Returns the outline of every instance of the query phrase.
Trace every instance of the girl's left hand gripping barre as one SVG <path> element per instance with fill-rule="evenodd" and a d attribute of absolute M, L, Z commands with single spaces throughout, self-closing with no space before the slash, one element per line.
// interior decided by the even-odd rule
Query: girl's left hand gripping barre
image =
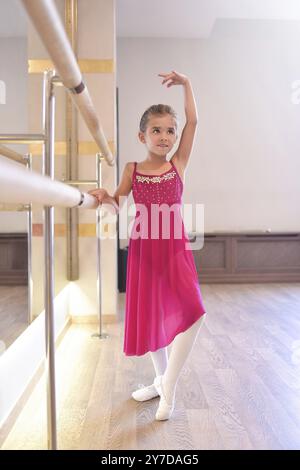
<path fill-rule="evenodd" d="M 103 203 L 108 205 L 107 207 L 112 209 L 112 213 L 113 211 L 115 213 L 119 211 L 119 207 L 117 201 L 111 196 L 108 193 L 104 188 L 97 188 L 99 189 L 94 189 L 89 191 L 83 195 L 85 199 L 89 198 L 89 195 L 93 196 L 94 199 L 96 204 L 92 208 L 96 208 L 100 205 L 101 207 Z M 84 203 L 84 201 L 81 206 L 82 207 Z M 79 206 L 80 208 L 80 203 L 79 202 Z"/>

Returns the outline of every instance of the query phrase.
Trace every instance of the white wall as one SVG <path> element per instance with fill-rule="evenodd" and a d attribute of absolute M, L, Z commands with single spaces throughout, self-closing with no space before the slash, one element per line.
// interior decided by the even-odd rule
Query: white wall
<path fill-rule="evenodd" d="M 0 105 L 0 117 L 1 133 L 27 132 L 27 38 L 4 38 L 0 37 L 0 80 L 4 81 L 6 85 L 6 105 Z"/>
<path fill-rule="evenodd" d="M 6 96 L 6 100 L 4 104 L 0 104 L 0 133 L 26 133 L 28 130 L 28 125 L 27 108 L 28 104 L 27 99 L 28 95 L 27 90 L 27 38 L 6 38 L 0 37 L 0 81 L 5 82 Z M 0 212 L 0 232 L 27 232 L 26 219 L 26 212 Z M 25 147 L 20 145 L 14 146 L 9 146 L 20 152 L 25 152 Z"/>
<path fill-rule="evenodd" d="M 264 36 L 260 25 L 260 33 L 256 40 L 252 25 L 251 34 L 247 30 L 247 37 L 236 36 L 227 29 L 225 38 L 218 30 L 218 35 L 209 39 L 181 39 L 119 38 L 117 44 L 117 85 L 119 89 L 119 128 L 120 168 L 121 172 L 127 161 L 142 161 L 146 155 L 144 146 L 139 142 L 137 136 L 140 117 L 147 107 L 155 103 L 171 104 L 178 111 L 181 127 L 184 122 L 183 93 L 179 87 L 164 88 L 156 74 L 174 69 L 188 75 L 192 80 L 199 112 L 199 128 L 194 149 L 185 177 L 184 203 L 204 203 L 205 219 L 204 233 L 216 231 L 263 231 L 270 228 L 274 231 L 296 231 L 300 229 L 300 187 L 299 183 L 300 163 L 300 144 L 299 131 L 300 105 L 293 105 L 291 84 L 300 77 L 299 36 L 288 37 L 286 26 L 281 33 Z M 128 242 L 121 242 L 122 247 Z"/>

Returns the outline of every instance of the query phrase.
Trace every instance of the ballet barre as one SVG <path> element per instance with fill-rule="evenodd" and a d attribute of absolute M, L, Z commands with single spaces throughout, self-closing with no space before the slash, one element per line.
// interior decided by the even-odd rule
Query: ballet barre
<path fill-rule="evenodd" d="M 54 318 L 54 206 L 70 208 L 80 207 L 85 209 L 99 209 L 98 200 L 93 196 L 69 185 L 54 179 L 55 115 L 55 86 L 62 84 L 54 70 L 44 71 L 43 86 L 43 134 L 0 134 L 0 143 L 24 144 L 43 143 L 43 175 L 27 168 L 19 162 L 13 161 L 12 154 L 0 158 L 0 203 L 21 203 L 27 202 L 40 204 L 44 206 L 44 253 L 45 259 L 44 276 L 46 351 L 47 402 L 48 448 L 53 450 L 57 449 L 56 398 L 55 375 L 55 343 Z M 106 335 L 101 335 L 101 319 L 102 315 L 101 296 L 100 232 L 100 211 L 96 210 L 97 220 L 96 224 L 97 230 L 97 281 L 99 304 L 100 333 L 98 337 L 105 339 Z M 93 182 L 98 185 L 101 181 L 101 155 L 97 153 L 97 180 Z"/>
<path fill-rule="evenodd" d="M 87 193 L 83 193 L 77 189 L 70 186 L 59 181 L 51 179 L 51 177 L 42 175 L 34 170 L 30 170 L 21 164 L 11 161 L 6 157 L 0 156 L 0 202 L 3 203 L 35 203 L 45 206 L 78 207 L 89 209 L 95 209 L 99 206 L 95 197 Z"/>
<path fill-rule="evenodd" d="M 17 162 L 25 164 L 26 163 L 23 155 L 9 148 L 2 145 L 0 145 L 0 154 Z"/>
<path fill-rule="evenodd" d="M 53 0 L 22 0 L 23 5 L 29 16 L 50 56 L 59 77 L 62 83 L 70 92 L 72 98 L 106 161 L 110 166 L 114 166 L 114 159 L 105 136 L 87 87 L 83 81 L 81 72 L 60 17 Z"/>
<path fill-rule="evenodd" d="M 70 186 L 72 184 L 82 184 L 78 181 L 68 181 L 70 185 L 54 180 L 54 170 L 55 86 L 63 85 L 69 93 L 98 147 L 100 151 L 97 155 L 97 179 L 93 182 L 100 186 L 101 179 L 101 158 L 105 159 L 109 166 L 114 166 L 114 157 L 111 152 L 93 103 L 88 90 L 83 80 L 79 66 L 60 17 L 53 0 L 21 0 L 53 63 L 53 69 L 44 72 L 43 87 L 43 134 L 20 134 L 0 135 L 0 143 L 12 143 L 29 144 L 34 142 L 43 144 L 43 175 L 23 167 L 21 160 L 14 161 L 16 156 L 6 151 L 5 157 L 0 157 L 0 202 L 17 203 L 26 201 L 35 202 L 44 206 L 44 242 L 45 268 L 44 272 L 45 298 L 46 358 L 47 386 L 47 402 L 48 448 L 57 449 L 55 371 L 54 305 L 54 206 L 73 208 L 79 207 L 89 209 L 96 209 L 99 205 L 95 197 Z M 100 211 L 97 210 L 97 241 L 98 273 L 97 284 L 99 293 L 100 338 L 101 336 L 101 293 L 100 244 Z"/>

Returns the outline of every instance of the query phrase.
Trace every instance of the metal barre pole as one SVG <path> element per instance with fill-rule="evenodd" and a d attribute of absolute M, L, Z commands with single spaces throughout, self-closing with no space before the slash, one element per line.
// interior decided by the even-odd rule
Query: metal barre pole
<path fill-rule="evenodd" d="M 27 243 L 28 247 L 28 252 L 27 256 L 28 262 L 28 324 L 31 324 L 33 320 L 32 303 L 33 289 L 32 266 L 32 203 L 24 206 L 27 210 L 27 219 L 28 241 Z M 27 168 L 30 170 L 32 169 L 32 154 L 28 154 L 24 157 L 25 159 Z"/>
<path fill-rule="evenodd" d="M 101 257 L 101 206 L 99 206 L 96 211 L 96 227 L 97 249 L 97 288 L 98 298 L 99 320 L 99 334 L 93 334 L 92 337 L 97 337 L 101 339 L 105 339 L 108 338 L 108 334 L 104 333 L 102 330 L 102 280 Z M 96 154 L 96 171 L 97 185 L 99 189 L 102 185 L 102 177 L 101 158 L 102 160 L 101 154 Z"/>
<path fill-rule="evenodd" d="M 0 134 L 0 142 L 7 143 L 25 144 L 36 143 L 44 143 L 45 139 L 45 135 L 43 134 Z"/>
<path fill-rule="evenodd" d="M 73 185 L 71 184 L 78 185 L 90 185 L 99 183 L 96 181 L 98 180 L 68 180 L 62 179 L 61 181 L 67 184 Z"/>
<path fill-rule="evenodd" d="M 54 296 L 55 292 L 54 283 L 54 206 L 44 206 L 44 234 L 45 276 L 44 280 L 45 314 L 46 348 L 47 399 L 47 414 L 48 436 L 48 449 L 57 450 L 56 405 L 55 372 L 55 335 L 54 312 Z M 55 107 L 55 97 L 51 80 L 54 75 L 54 71 L 44 72 L 43 91 L 43 124 L 44 132 L 47 138 L 43 148 L 43 174 L 54 178 L 54 157 Z"/>

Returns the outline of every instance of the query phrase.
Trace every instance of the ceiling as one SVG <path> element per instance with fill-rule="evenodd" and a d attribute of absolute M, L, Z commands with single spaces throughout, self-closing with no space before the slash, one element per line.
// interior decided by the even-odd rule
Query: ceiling
<path fill-rule="evenodd" d="M 265 20 L 300 20 L 300 0 L 116 0 L 117 37 L 165 37 L 188 38 L 205 38 L 210 36 L 218 19 Z"/>
<path fill-rule="evenodd" d="M 116 6 L 116 15 L 117 37 L 153 37 L 202 38 L 209 37 L 216 28 L 218 20 L 243 20 L 245 25 L 245 20 L 300 20 L 300 0 L 115 0 Z M 20 0 L 0 0 L 0 36 L 5 37 L 26 36 L 27 20 L 22 8 Z M 78 0 L 87 2 L 88 0 Z"/>

